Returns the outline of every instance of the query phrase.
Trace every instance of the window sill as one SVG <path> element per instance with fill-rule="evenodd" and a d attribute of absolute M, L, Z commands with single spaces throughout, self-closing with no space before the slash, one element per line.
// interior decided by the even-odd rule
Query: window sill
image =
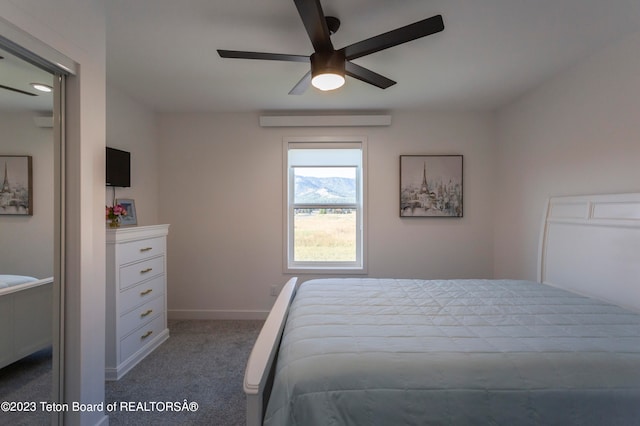
<path fill-rule="evenodd" d="M 324 274 L 331 275 L 366 275 L 368 272 L 366 268 L 360 267 L 304 267 L 294 266 L 296 267 L 285 267 L 285 274 L 306 275 L 304 274 L 320 275 Z"/>

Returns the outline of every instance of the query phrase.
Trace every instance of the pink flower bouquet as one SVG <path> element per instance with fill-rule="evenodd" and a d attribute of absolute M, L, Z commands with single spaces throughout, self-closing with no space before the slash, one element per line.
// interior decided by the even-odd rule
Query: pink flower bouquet
<path fill-rule="evenodd" d="M 119 222 L 120 218 L 127 215 L 126 209 L 120 204 L 117 204 L 113 206 L 106 206 L 106 218 L 110 221 L 108 226 L 115 228 L 119 226 Z"/>

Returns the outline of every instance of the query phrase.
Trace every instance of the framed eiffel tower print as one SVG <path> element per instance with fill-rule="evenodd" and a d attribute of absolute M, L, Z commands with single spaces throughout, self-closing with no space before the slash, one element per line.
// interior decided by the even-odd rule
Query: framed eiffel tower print
<path fill-rule="evenodd" d="M 463 155 L 400 155 L 400 217 L 463 217 Z"/>
<path fill-rule="evenodd" d="M 0 168 L 2 179 L 0 189 L 0 215 L 33 215 L 33 195 L 32 172 L 32 156 L 8 155 L 0 155 Z"/>

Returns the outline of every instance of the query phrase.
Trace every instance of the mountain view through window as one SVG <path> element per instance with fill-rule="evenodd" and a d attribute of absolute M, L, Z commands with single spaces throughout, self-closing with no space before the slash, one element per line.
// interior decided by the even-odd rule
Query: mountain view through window
<path fill-rule="evenodd" d="M 294 174 L 294 226 L 295 230 L 294 253 L 294 261 L 305 262 L 327 261 L 332 262 L 353 262 L 356 258 L 356 243 L 357 221 L 355 203 L 357 203 L 357 183 L 356 179 L 357 167 L 294 167 Z"/>

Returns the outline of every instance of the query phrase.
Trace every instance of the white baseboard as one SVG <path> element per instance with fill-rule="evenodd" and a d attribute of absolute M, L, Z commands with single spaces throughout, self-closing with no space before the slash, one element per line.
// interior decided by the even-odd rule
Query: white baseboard
<path fill-rule="evenodd" d="M 174 310 L 168 309 L 168 319 L 171 320 L 265 320 L 269 312 L 267 311 L 239 310 L 198 310 L 176 309 Z"/>

